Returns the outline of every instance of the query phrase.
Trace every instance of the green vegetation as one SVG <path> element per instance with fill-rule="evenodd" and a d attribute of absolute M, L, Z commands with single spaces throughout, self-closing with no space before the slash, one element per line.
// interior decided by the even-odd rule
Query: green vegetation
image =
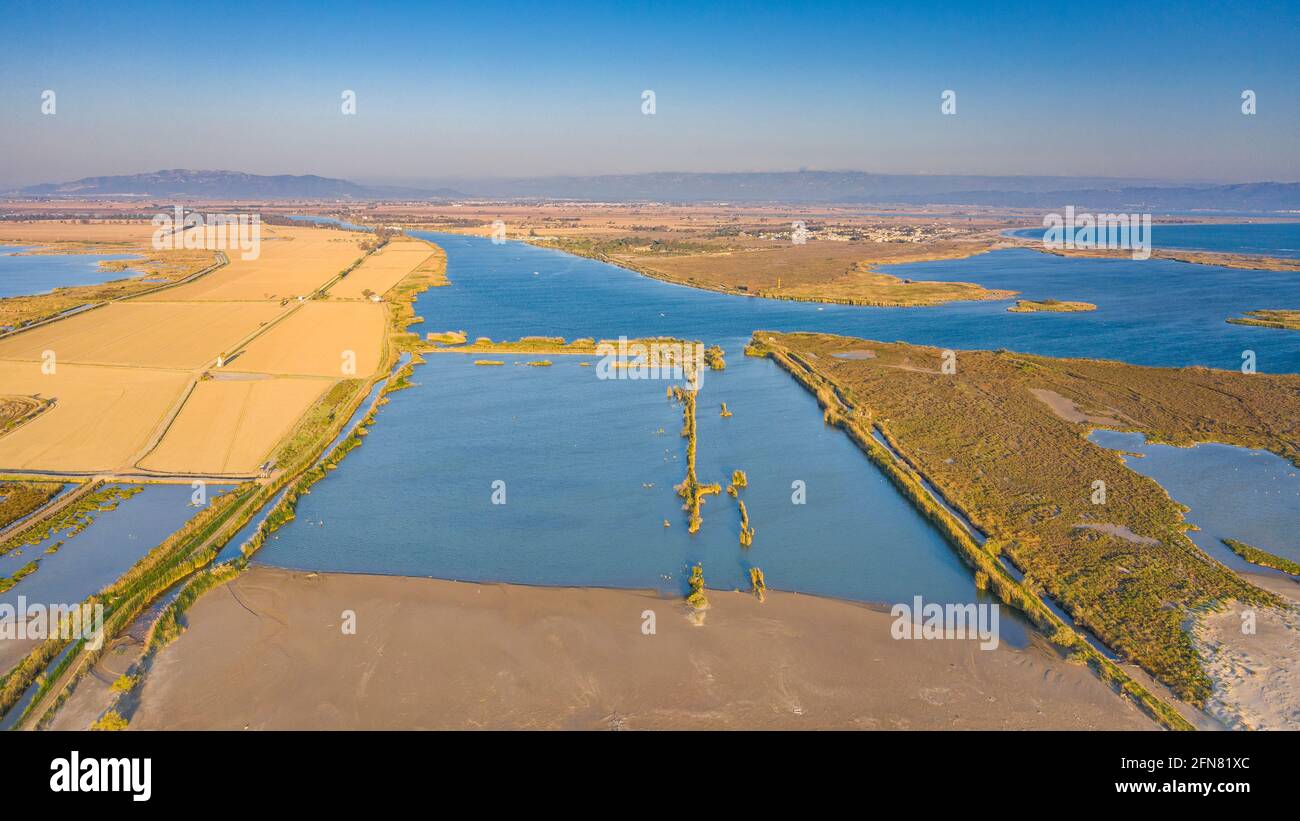
<path fill-rule="evenodd" d="M 934 523 L 995 595 L 1021 610 L 1051 638 L 1168 727 L 1189 727 L 1175 712 L 1103 656 L 1041 601 L 1036 588 L 1053 597 L 1075 620 L 1199 706 L 1211 687 L 1182 623 L 1195 609 L 1220 607 L 1230 600 L 1279 607 L 1282 600 L 1249 584 L 1199 550 L 1186 536 L 1182 510 L 1156 483 L 1129 470 L 1116 455 L 1085 440 L 1082 427 L 1060 418 L 1028 391 L 1047 388 L 1087 407 L 1107 408 L 1152 439 L 1185 443 L 1186 439 L 1247 440 L 1295 456 L 1285 434 L 1300 416 L 1300 378 L 1234 374 L 1197 368 L 1168 370 L 1086 360 L 1059 360 L 1000 352 L 960 351 L 956 374 L 945 375 L 929 366 L 940 361 L 940 350 L 910 345 L 871 343 L 876 359 L 842 360 L 829 355 L 859 341 L 825 335 L 756 333 L 750 347 L 773 358 L 820 399 L 829 422 L 841 427 L 922 513 Z M 924 486 L 923 477 L 990 539 L 984 548 Z M 1159 541 L 1140 545 L 1106 532 L 1075 527 L 1081 522 L 1114 524 Z M 1108 485 L 1106 505 L 1091 504 L 1092 481 Z M 1022 584 L 1002 565 L 1002 554 L 1028 575 Z"/>
<path fill-rule="evenodd" d="M 674 386 L 668 390 L 671 398 L 682 403 L 683 407 L 684 425 L 681 436 L 687 439 L 687 472 L 683 482 L 674 487 L 677 494 L 686 500 L 683 509 L 688 512 L 688 532 L 692 534 L 698 532 L 702 519 L 700 510 L 705 496 L 718 494 L 722 491 L 719 484 L 703 484 L 698 481 L 696 470 L 697 431 L 696 426 L 696 391 L 684 389 L 679 386 Z"/>
<path fill-rule="evenodd" d="M 1239 556 L 1251 563 L 1277 570 L 1293 575 L 1300 575 L 1300 563 L 1291 560 L 1231 538 L 1224 538 L 1220 540 Z"/>
<path fill-rule="evenodd" d="M 716 344 L 705 349 L 704 354 L 704 362 L 711 370 L 724 370 L 726 365 L 724 357 L 725 353 L 723 349 Z"/>
<path fill-rule="evenodd" d="M 758 567 L 752 567 L 748 569 L 751 582 L 752 590 L 759 600 L 761 602 L 765 601 L 767 589 L 763 572 Z"/>
<path fill-rule="evenodd" d="M 696 611 L 707 609 L 710 604 L 704 591 L 704 581 L 702 565 L 697 563 L 692 569 L 689 581 L 691 592 L 686 596 L 686 600 Z"/>
<path fill-rule="evenodd" d="M 9 577 L 0 577 L 0 593 L 6 592 L 13 587 L 23 579 L 37 570 L 39 565 L 39 559 L 29 562 L 22 566 Z"/>
<path fill-rule="evenodd" d="M 118 731 L 126 729 L 128 725 L 127 719 L 114 710 L 110 710 L 92 724 L 90 728 L 93 731 Z"/>
<path fill-rule="evenodd" d="M 1236 317 L 1227 319 L 1227 323 L 1249 326 L 1265 327 L 1279 329 L 1300 330 L 1300 310 L 1256 310 L 1246 312 L 1245 317 Z"/>
<path fill-rule="evenodd" d="M 722 402 L 721 405 L 720 416 L 723 418 L 730 418 L 733 414 L 728 408 L 725 402 Z"/>
<path fill-rule="evenodd" d="M 1018 300 L 1014 306 L 1007 308 L 1009 312 L 1021 313 L 1038 312 L 1086 312 L 1095 311 L 1097 307 L 1095 304 L 1078 301 L 1061 301 L 1053 299 L 1046 299 L 1041 301 L 1025 300 Z"/>
<path fill-rule="evenodd" d="M 426 341 L 441 345 L 461 345 L 465 344 L 467 340 L 467 334 L 463 331 L 448 331 L 436 333 L 432 332 L 426 333 Z"/>
<path fill-rule="evenodd" d="M 746 506 L 743 501 L 738 499 L 738 506 L 741 519 L 740 526 L 739 543 L 744 548 L 748 548 L 752 545 L 754 534 L 754 530 L 750 524 L 749 518 Z"/>
<path fill-rule="evenodd" d="M 114 680 L 110 688 L 113 693 L 128 693 L 133 690 L 139 681 L 140 677 L 124 674 Z"/>
<path fill-rule="evenodd" d="M 143 490 L 143 485 L 106 485 L 101 482 L 93 486 L 79 498 L 60 509 L 55 513 L 31 524 L 15 533 L 0 543 L 0 555 L 4 555 L 13 550 L 28 545 L 36 545 L 57 533 L 64 532 L 65 539 L 79 533 L 93 522 L 94 514 L 115 509 L 121 500 L 129 498 Z"/>
<path fill-rule="evenodd" d="M 29 515 L 45 505 L 62 491 L 65 485 L 59 482 L 12 481 L 0 481 L 0 528 L 5 528 Z"/>
<path fill-rule="evenodd" d="M 475 360 L 473 364 L 477 366 L 504 366 L 506 362 L 498 360 Z"/>

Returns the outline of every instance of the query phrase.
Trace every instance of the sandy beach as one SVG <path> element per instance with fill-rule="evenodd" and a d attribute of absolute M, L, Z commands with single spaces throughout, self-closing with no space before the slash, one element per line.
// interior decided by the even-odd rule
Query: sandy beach
<path fill-rule="evenodd" d="M 712 591 L 704 627 L 693 626 L 682 601 L 636 591 L 491 585 L 400 577 L 306 573 L 259 567 L 202 597 L 190 611 L 188 631 L 161 652 L 142 686 L 130 727 L 141 729 L 531 728 L 622 729 L 678 728 L 1155 729 L 1155 725 L 1128 702 L 1113 694 L 1086 669 L 1063 661 L 1045 645 L 981 651 L 977 641 L 904 641 L 891 639 L 889 614 L 850 602 L 772 591 L 764 604 L 747 593 Z M 343 634 L 343 611 L 355 611 L 356 635 Z M 646 610 L 655 611 L 655 634 L 642 633 Z"/>

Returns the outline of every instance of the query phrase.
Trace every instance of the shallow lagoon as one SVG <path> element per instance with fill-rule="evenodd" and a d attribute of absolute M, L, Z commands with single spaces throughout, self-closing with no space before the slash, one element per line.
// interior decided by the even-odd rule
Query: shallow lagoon
<path fill-rule="evenodd" d="M 120 500 L 116 509 L 92 513 L 93 521 L 82 531 L 69 537 L 60 532 L 36 545 L 29 545 L 0 557 L 0 573 L 7 576 L 34 559 L 41 559 L 38 569 L 0 596 L 0 601 L 14 604 L 20 595 L 29 602 L 73 604 L 112 583 L 145 554 L 188 521 L 200 509 L 189 505 L 193 491 L 190 485 L 150 484 L 134 496 Z M 47 555 L 44 550 L 60 540 L 66 541 L 55 553 Z M 209 485 L 207 490 L 209 499 L 226 488 Z"/>
<path fill-rule="evenodd" d="M 300 502 L 299 519 L 267 543 L 258 561 L 296 568 L 522 582 L 647 587 L 680 594 L 688 564 L 702 560 L 709 587 L 746 587 L 749 562 L 763 568 L 770 587 L 868 601 L 903 601 L 918 593 L 937 601 L 969 601 L 974 594 L 968 570 L 842 433 L 824 427 L 815 400 L 771 362 L 743 358 L 742 348 L 753 329 L 808 330 L 959 348 L 1005 348 L 1047 355 L 1113 358 L 1142 364 L 1238 367 L 1243 348 L 1256 350 L 1261 370 L 1300 372 L 1300 347 L 1283 334 L 1229 325 L 1225 317 L 1254 307 L 1300 303 L 1300 277 L 1158 261 L 1071 260 L 1017 249 L 964 260 L 890 267 L 887 271 L 913 278 L 967 280 L 1024 291 L 1030 297 L 1085 299 L 1101 306 L 1092 314 L 1009 314 L 1007 301 L 912 309 L 871 308 L 751 299 L 671 285 L 605 264 L 523 244 L 446 234 L 419 233 L 446 248 L 451 287 L 428 290 L 418 300 L 419 332 L 457 330 L 501 340 L 530 335 L 609 338 L 665 335 L 722 343 L 729 353 L 726 372 L 707 372 L 700 402 L 700 479 L 725 483 L 733 467 L 747 470 L 751 485 L 745 497 L 757 535 L 749 552 L 739 548 L 736 503 L 725 496 L 706 500 L 702 532 L 691 538 L 672 487 L 684 474 L 681 410 L 664 399 L 665 382 L 600 381 L 572 357 L 554 357 L 551 369 L 515 366 L 528 357 L 504 355 L 505 368 L 474 367 L 471 355 L 436 355 L 415 373 L 420 386 L 393 395 L 364 445 Z M 808 506 L 790 505 L 790 481 L 808 482 Z M 491 506 L 491 481 L 507 481 L 507 506 Z M 720 400 L 736 413 L 730 420 L 716 416 Z"/>
<path fill-rule="evenodd" d="M 1202 550 L 1237 571 L 1274 572 L 1242 560 L 1221 542 L 1221 538 L 1232 538 L 1295 561 L 1300 561 L 1300 468 L 1270 452 L 1213 443 L 1184 448 L 1147 443 L 1143 434 L 1098 430 L 1089 437 L 1092 442 L 1114 450 L 1143 454 L 1142 458 L 1124 457 L 1125 464 L 1136 472 L 1156 480 L 1173 499 L 1191 508 L 1184 518 L 1201 529 L 1187 534 Z"/>
<path fill-rule="evenodd" d="M 1243 350 L 1255 350 L 1260 372 L 1300 372 L 1300 345 L 1287 332 L 1228 324 L 1225 319 L 1251 309 L 1300 305 L 1300 274 L 1239 270 L 1166 261 L 1070 259 L 1028 250 L 1006 250 L 961 260 L 888 266 L 881 269 L 908 278 L 977 282 L 988 287 L 1020 290 L 1025 298 L 1081 299 L 1099 305 L 1095 313 L 1007 313 L 1011 301 L 954 303 L 930 308 L 877 308 L 770 300 L 728 295 L 660 282 L 614 266 L 516 242 L 495 245 L 485 238 L 416 232 L 446 248 L 451 286 L 423 293 L 416 312 L 426 319 L 420 331 L 466 330 L 470 335 L 506 339 L 538 333 L 570 338 L 667 335 L 722 343 L 730 353 L 738 353 L 754 329 L 817 331 L 959 349 L 1007 349 L 1044 355 L 1114 359 L 1143 365 L 1240 368 Z"/>
<path fill-rule="evenodd" d="M 56 288 L 92 285 L 132 276 L 131 272 L 109 271 L 98 265 L 102 261 L 138 259 L 138 255 L 128 254 L 100 255 L 96 254 L 59 254 L 21 255 L 17 252 L 31 250 L 27 247 L 0 246 L 0 298 L 48 293 Z"/>
<path fill-rule="evenodd" d="M 685 475 L 682 410 L 664 397 L 668 381 L 596 379 L 591 357 L 554 356 L 551 368 L 515 365 L 537 357 L 504 356 L 505 367 L 475 367 L 472 356 L 445 353 L 417 370 L 418 387 L 394 394 L 364 444 L 299 503 L 298 519 L 262 548 L 258 561 L 302 569 L 390 573 L 466 580 L 646 588 L 681 595 L 689 565 L 702 561 L 709 587 L 748 589 L 750 564 L 763 568 L 770 587 L 869 601 L 908 600 L 918 592 L 937 602 L 970 601 L 975 591 L 969 574 L 954 553 L 842 433 L 824 426 L 817 404 L 770 361 L 736 357 L 725 371 L 705 374 L 698 413 L 698 473 L 702 481 L 728 482 L 732 469 L 745 469 L 750 486 L 741 492 L 757 534 L 752 549 L 738 544 L 739 518 L 736 501 L 725 495 L 707 497 L 700 533 L 688 535 L 682 501 L 672 489 Z M 799 479 L 807 486 L 807 504 L 793 505 L 791 484 Z M 506 504 L 492 504 L 493 481 L 505 481 Z M 717 410 L 724 400 L 734 416 L 724 419 Z"/>

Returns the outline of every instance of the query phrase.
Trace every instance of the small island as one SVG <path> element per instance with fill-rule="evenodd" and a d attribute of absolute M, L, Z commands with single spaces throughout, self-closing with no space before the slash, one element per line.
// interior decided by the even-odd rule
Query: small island
<path fill-rule="evenodd" d="M 1246 312 L 1244 316 L 1230 318 L 1225 321 L 1232 324 L 1293 330 L 1300 330 L 1300 310 L 1255 310 Z"/>
<path fill-rule="evenodd" d="M 1036 312 L 1086 312 L 1095 311 L 1097 307 L 1095 304 L 1078 301 L 1063 301 L 1052 299 L 1038 300 L 1017 300 L 1016 304 L 1008 308 L 1009 312 L 1021 313 Z"/>
<path fill-rule="evenodd" d="M 1300 576 L 1300 564 L 1288 559 L 1231 538 L 1223 538 L 1220 540 L 1236 554 L 1250 563 L 1284 572 L 1293 575 Z"/>

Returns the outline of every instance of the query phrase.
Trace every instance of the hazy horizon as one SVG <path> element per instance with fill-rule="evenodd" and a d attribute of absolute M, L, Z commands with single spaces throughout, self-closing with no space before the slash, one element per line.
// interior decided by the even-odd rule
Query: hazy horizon
<path fill-rule="evenodd" d="M 581 3 L 549 8 L 508 3 L 470 16 L 405 4 L 276 6 L 181 16 L 167 3 L 131 15 L 91 14 L 75 4 L 10 4 L 3 15 L 10 42 L 0 57 L 0 184 L 15 186 L 179 168 L 224 169 L 260 174 L 308 174 L 371 182 L 683 172 L 730 172 L 851 169 L 883 174 L 1094 177 L 1191 182 L 1300 181 L 1300 17 L 1287 2 L 1240 8 L 1191 3 L 1169 11 L 1138 4 L 1105 11 L 1010 3 L 994 14 L 975 4 L 896 7 L 840 4 L 764 9 L 741 5 L 671 4 L 615 10 Z M 1256 93 L 1257 113 L 1241 113 L 1244 90 Z M 55 114 L 41 113 L 44 91 L 55 91 Z M 940 112 L 946 90 L 955 91 L 955 115 Z M 343 92 L 355 92 L 355 114 L 342 113 Z M 642 113 L 645 90 L 655 94 L 655 112 Z"/>

